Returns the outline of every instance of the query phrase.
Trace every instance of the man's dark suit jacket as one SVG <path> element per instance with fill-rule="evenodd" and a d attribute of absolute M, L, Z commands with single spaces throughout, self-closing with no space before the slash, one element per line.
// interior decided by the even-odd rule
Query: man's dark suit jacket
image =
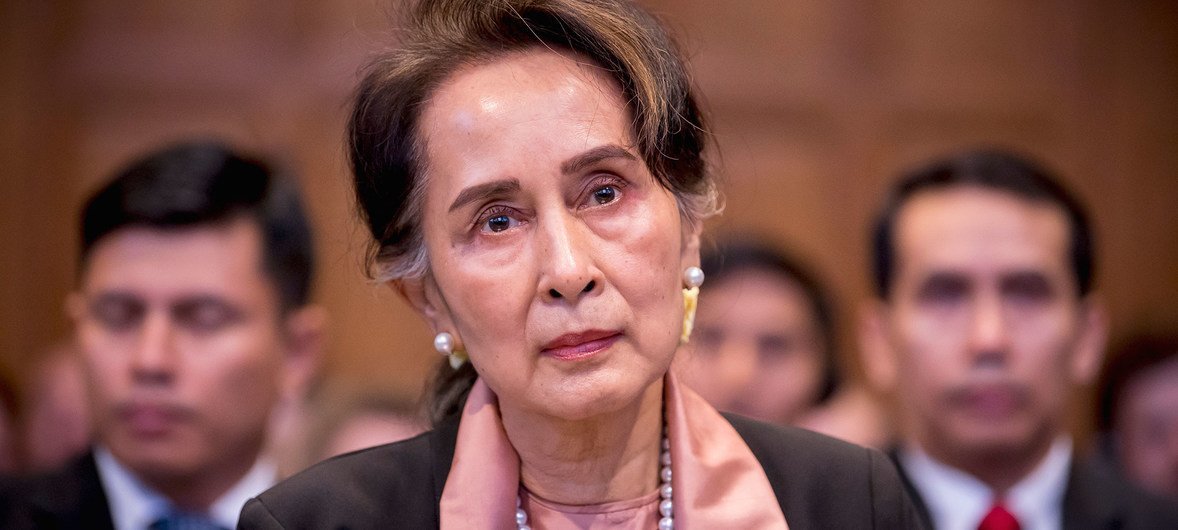
<path fill-rule="evenodd" d="M 105 493 L 100 481 L 93 455 L 88 453 L 57 472 L 30 478 L 0 480 L 0 529 L 9 530 L 42 529 L 67 529 L 112 530 L 113 525 Z"/>
<path fill-rule="evenodd" d="M 1147 530 L 1178 529 L 1178 508 L 1141 491 L 1114 473 L 1092 464 L 1078 461 L 1073 458 L 1064 495 L 1062 525 L 1063 530 Z M 930 529 L 935 529 L 928 510 L 919 492 L 904 469 L 895 449 L 888 452 L 896 466 L 925 526 Z"/>
<path fill-rule="evenodd" d="M 350 529 L 381 528 L 426 529 L 439 527 L 438 507 L 454 453 L 458 423 L 456 419 L 416 438 L 340 456 L 315 466 L 283 482 L 246 504 L 238 527 L 242 529 L 265 528 Z M 764 467 L 791 530 L 820 529 L 897 529 L 920 528 L 919 518 L 893 466 L 884 454 L 800 429 L 776 427 L 737 417 L 727 417 Z"/>

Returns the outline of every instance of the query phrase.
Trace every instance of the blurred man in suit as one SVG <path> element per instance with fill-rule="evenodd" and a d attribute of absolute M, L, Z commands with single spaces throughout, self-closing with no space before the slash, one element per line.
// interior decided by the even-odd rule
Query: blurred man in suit
<path fill-rule="evenodd" d="M 1178 513 L 1075 458 L 1066 420 L 1074 390 L 1092 381 L 1102 358 L 1107 328 L 1105 312 L 1093 291 L 1093 252 L 1088 218 L 1076 200 L 1041 168 L 1022 158 L 996 151 L 975 151 L 935 162 L 906 176 L 897 184 L 877 220 L 874 236 L 876 300 L 864 321 L 863 344 L 869 371 L 875 381 L 897 394 L 903 434 L 894 457 L 934 529 L 1178 528 Z"/>
<path fill-rule="evenodd" d="M 313 370 L 321 341 L 322 311 L 307 304 L 313 263 L 310 229 L 295 188 L 264 164 L 241 156 L 216 143 L 188 143 L 162 150 L 137 161 L 89 199 L 82 214 L 79 282 L 67 303 L 83 361 L 97 442 L 91 451 L 62 470 L 5 488 L 7 516 L 0 516 L 1 527 L 152 529 L 183 528 L 233 528 L 243 502 L 276 482 L 276 468 L 264 453 L 271 414 L 283 398 L 293 398 Z"/>

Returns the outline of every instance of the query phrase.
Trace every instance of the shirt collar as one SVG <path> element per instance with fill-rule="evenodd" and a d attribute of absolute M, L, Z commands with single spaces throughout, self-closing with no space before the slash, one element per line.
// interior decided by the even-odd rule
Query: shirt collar
<path fill-rule="evenodd" d="M 918 447 L 906 446 L 899 451 L 899 457 L 906 472 L 923 499 L 935 527 L 942 530 L 974 530 L 994 502 L 993 492 L 986 484 L 969 474 L 935 460 Z M 1068 469 L 1072 456 L 1072 443 L 1069 437 L 1060 437 L 1052 445 L 1047 454 L 1037 466 L 1010 489 L 1003 503 L 1015 516 L 1023 528 L 1058 530 L 1062 524 L 1062 502 L 1068 476 Z"/>
<path fill-rule="evenodd" d="M 1009 490 L 1007 503 L 1010 509 L 1022 523 L 1023 528 L 1060 529 L 1062 524 L 1062 505 L 1069 473 L 1069 468 L 1072 457 L 1072 442 L 1070 438 L 1062 437 L 1054 442 L 1047 455 L 1034 470 Z"/>
<path fill-rule="evenodd" d="M 114 530 L 142 530 L 169 512 L 172 506 L 170 500 L 144 483 L 114 457 L 107 448 L 98 445 L 94 452 L 100 480 L 107 498 Z M 208 511 L 208 517 L 227 528 L 236 528 L 239 513 L 246 501 L 273 485 L 277 477 L 276 467 L 268 459 L 260 458 L 238 482 L 213 502 Z"/>

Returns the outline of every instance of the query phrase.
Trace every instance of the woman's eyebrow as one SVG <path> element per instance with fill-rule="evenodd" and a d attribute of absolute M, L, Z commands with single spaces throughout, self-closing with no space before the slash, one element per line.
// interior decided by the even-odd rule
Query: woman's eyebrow
<path fill-rule="evenodd" d="M 579 154 L 567 160 L 561 164 L 561 171 L 564 175 L 578 172 L 586 167 L 603 160 L 614 158 L 622 158 L 630 160 L 637 160 L 636 156 L 631 153 L 623 147 L 616 144 L 609 144 L 594 148 Z"/>
<path fill-rule="evenodd" d="M 461 191 L 450 206 L 448 212 L 452 212 L 470 203 L 480 201 L 493 196 L 502 195 L 518 191 L 521 189 L 520 182 L 516 179 L 503 179 L 480 184 L 469 187 Z"/>

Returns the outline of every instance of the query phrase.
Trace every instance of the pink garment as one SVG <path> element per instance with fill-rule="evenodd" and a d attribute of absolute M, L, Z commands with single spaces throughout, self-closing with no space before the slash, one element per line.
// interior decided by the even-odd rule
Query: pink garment
<path fill-rule="evenodd" d="M 752 451 L 732 426 L 700 396 L 686 386 L 679 385 L 672 374 L 665 376 L 667 417 L 671 449 L 675 514 L 675 528 L 679 530 L 726 528 L 757 529 L 787 529 L 788 525 L 767 477 Z"/>
<path fill-rule="evenodd" d="M 693 391 L 678 384 L 674 375 L 668 374 L 664 380 L 666 412 L 672 459 L 675 528 L 682 530 L 720 528 L 765 529 L 788 529 L 787 525 L 769 481 L 756 458 L 740 436 L 722 416 Z M 474 385 L 464 409 L 457 438 L 454 459 L 440 503 L 440 525 L 443 530 L 474 529 L 512 530 L 516 527 L 514 514 L 519 486 L 519 458 L 503 430 L 495 394 L 479 379 Z M 533 528 L 540 530 L 560 528 L 657 528 L 657 491 L 636 499 L 592 506 L 566 506 L 529 496 L 524 502 Z"/>

